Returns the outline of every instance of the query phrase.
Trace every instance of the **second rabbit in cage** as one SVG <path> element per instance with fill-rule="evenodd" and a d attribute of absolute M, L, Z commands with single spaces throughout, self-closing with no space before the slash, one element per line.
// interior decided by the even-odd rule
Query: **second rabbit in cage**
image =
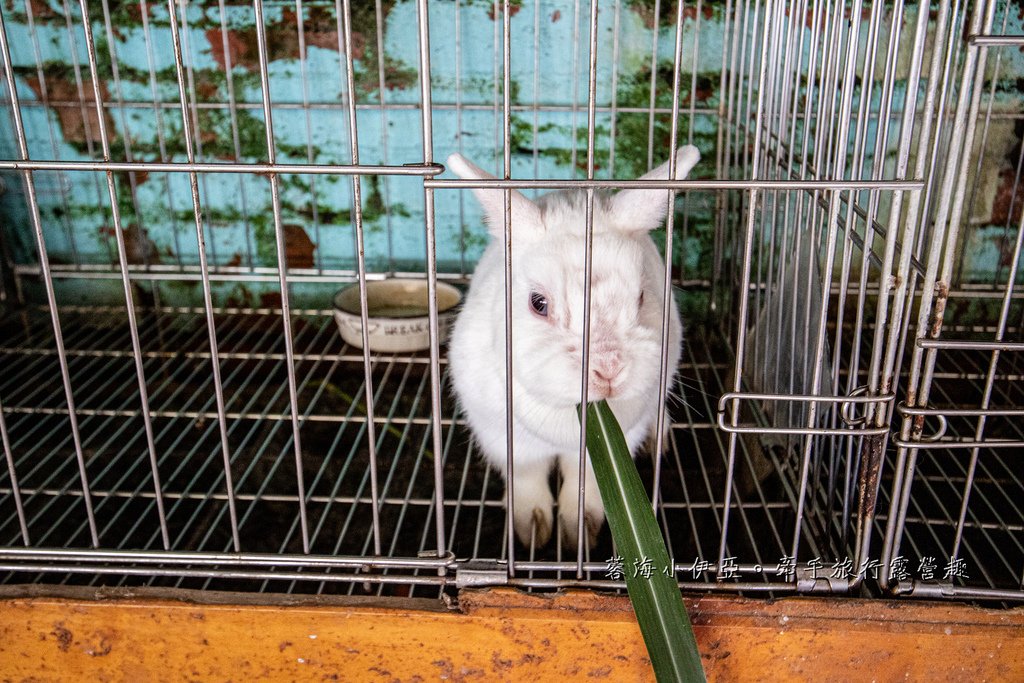
<path fill-rule="evenodd" d="M 587 194 L 580 190 L 552 192 L 532 201 L 516 190 L 511 191 L 512 278 L 513 508 L 515 534 L 524 545 L 546 545 L 554 528 L 554 498 L 547 478 L 557 463 L 561 476 L 558 506 L 563 538 L 570 547 L 577 546 L 580 430 L 577 414 L 582 378 Z M 649 234 L 666 220 L 670 190 L 633 188 L 609 195 L 599 194 L 594 199 L 588 400 L 606 399 L 621 424 L 632 455 L 655 428 L 658 413 L 665 267 L 661 254 Z M 455 391 L 473 434 L 488 464 L 507 478 L 505 280 L 505 190 L 474 188 L 493 238 L 479 262 L 449 343 L 449 358 Z M 584 510 L 587 545 L 593 548 L 604 521 L 604 509 L 592 469 L 587 463 Z M 674 300 L 670 305 L 668 372 L 674 374 L 681 352 L 682 326 Z M 465 180 L 493 178 L 457 153 L 448 158 L 448 167 Z M 701 157 L 695 146 L 683 146 L 676 153 L 674 178 L 684 179 Z M 642 180 L 669 180 L 668 161 L 643 176 Z"/>

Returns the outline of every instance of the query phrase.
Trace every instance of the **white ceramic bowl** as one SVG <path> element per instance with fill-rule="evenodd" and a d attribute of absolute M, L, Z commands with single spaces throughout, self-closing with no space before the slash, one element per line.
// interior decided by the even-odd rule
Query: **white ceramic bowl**
<path fill-rule="evenodd" d="M 412 279 L 389 279 L 366 282 L 369 350 L 377 352 L 400 353 L 429 349 L 428 287 L 426 280 Z M 333 300 L 334 316 L 344 341 L 360 349 L 363 345 L 361 325 L 359 288 L 357 283 L 345 287 L 336 293 Z M 439 342 L 443 343 L 446 338 L 449 325 L 455 314 L 455 307 L 461 302 L 461 294 L 457 288 L 447 283 L 437 282 Z"/>

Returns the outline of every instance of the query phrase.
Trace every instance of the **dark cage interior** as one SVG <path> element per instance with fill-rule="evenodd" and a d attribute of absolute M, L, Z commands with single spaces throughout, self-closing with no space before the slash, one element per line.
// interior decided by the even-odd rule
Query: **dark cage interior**
<path fill-rule="evenodd" d="M 622 571 L 642 571 L 641 558 L 618 558 L 607 528 L 580 554 L 556 533 L 549 544 L 512 542 L 503 475 L 486 466 L 454 397 L 444 339 L 416 353 L 367 352 L 342 340 L 331 300 L 341 286 L 401 278 L 468 288 L 489 236 L 472 191 L 438 162 L 458 151 L 531 197 L 554 188 L 623 189 L 684 144 L 695 144 L 702 157 L 687 180 L 662 183 L 678 195 L 667 225 L 654 231 L 684 323 L 683 356 L 667 397 L 668 429 L 660 458 L 649 447 L 636 459 L 684 589 L 752 594 L 817 593 L 1018 600 L 1024 599 L 1024 372 L 1022 106 L 1024 12 L 1018 2 L 671 2 L 471 1 L 176 3 L 0 2 L 0 387 L 0 575 L 5 584 L 147 585 L 246 591 L 435 596 L 466 586 L 623 589 Z"/>

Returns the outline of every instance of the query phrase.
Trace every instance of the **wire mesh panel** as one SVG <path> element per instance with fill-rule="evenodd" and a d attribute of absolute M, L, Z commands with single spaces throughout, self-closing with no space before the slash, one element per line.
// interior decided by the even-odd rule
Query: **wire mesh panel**
<path fill-rule="evenodd" d="M 658 425 L 638 465 L 675 562 L 669 570 L 685 588 L 729 591 L 848 592 L 887 576 L 904 531 L 936 519 L 935 508 L 913 508 L 917 454 L 936 453 L 913 419 L 935 413 L 935 390 L 991 348 L 953 349 L 926 316 L 946 295 L 935 288 L 948 258 L 971 299 L 1008 301 L 998 324 L 994 305 L 976 318 L 1005 355 L 1010 347 L 1019 240 L 987 290 L 975 287 L 978 270 L 955 237 L 967 185 L 940 185 L 962 158 L 977 158 L 966 122 L 989 122 L 973 99 L 1021 66 L 1009 57 L 986 78 L 993 9 L 981 2 L 964 42 L 965 9 L 890 2 L 465 2 L 305 0 L 242 3 L 48 2 L 4 3 L 0 47 L 8 128 L 2 138 L 0 376 L 0 561 L 7 582 L 140 583 L 253 590 L 419 594 L 472 585 L 623 588 L 622 571 L 639 571 L 632 557 L 621 568 L 607 529 L 579 546 L 557 532 L 547 544 L 516 539 L 514 499 L 499 467 L 489 466 L 456 398 L 436 292 L 442 280 L 466 290 L 490 239 L 513 242 L 512 207 L 488 223 L 473 190 L 534 199 L 548 191 L 577 191 L 586 217 L 572 227 L 592 241 L 597 213 L 615 190 L 674 190 L 678 200 L 651 238 L 669 266 L 657 290 L 678 303 L 684 323 L 682 360 L 675 368 L 668 347 L 670 308 L 662 308 Z M 370 352 L 370 284 L 388 278 L 426 283 L 429 347 L 416 352 Z M 992 482 L 996 521 L 961 514 L 958 530 L 1014 534 L 1013 478 L 1004 460 L 975 452 L 960 474 L 941 468 L 944 485 Z M 980 419 L 976 440 L 991 440 L 997 415 L 1013 428 L 1015 373 L 993 357 L 979 409 L 969 414 L 942 409 L 943 424 Z M 360 344 L 341 340 L 331 301 L 346 284 L 357 293 Z M 692 144 L 702 157 L 687 180 L 635 180 Z M 434 161 L 459 152 L 497 179 L 459 180 Z M 510 275 L 523 264 L 507 252 L 502 320 L 512 320 Z M 953 520 L 956 502 L 927 479 L 936 507 Z M 897 461 L 886 460 L 890 428 L 903 419 Z M 506 323 L 503 365 L 522 333 Z M 899 371 L 912 356 L 906 401 Z M 955 211 L 934 208 L 946 197 L 961 197 Z M 889 511 L 874 521 L 878 489 Z M 579 388 L 593 354 L 582 353 Z M 493 409 L 516 416 L 514 400 Z"/>
<path fill-rule="evenodd" d="M 911 7 L 856 3 L 839 14 L 808 6 L 806 13 L 767 3 L 756 20 L 737 11 L 736 24 L 760 33 L 760 39 L 743 41 L 736 61 L 760 65 L 745 77 L 730 77 L 726 107 L 733 123 L 721 138 L 719 154 L 736 160 L 731 172 L 779 182 L 736 198 L 726 195 L 719 230 L 735 237 L 723 240 L 724 278 L 734 284 L 727 291 L 738 314 L 725 322 L 737 351 L 730 390 L 720 398 L 719 426 L 727 435 L 730 466 L 746 461 L 755 472 L 779 472 L 797 528 L 783 534 L 785 555 L 797 561 L 797 581 L 800 588 L 845 591 L 877 576 L 879 560 L 868 555 L 870 536 L 864 521 L 873 515 L 878 467 L 886 442 L 888 415 L 895 395 L 894 362 L 900 337 L 888 323 L 912 264 L 904 245 L 912 243 L 913 223 L 903 224 L 900 213 L 920 200 L 921 185 L 909 167 L 920 90 L 933 93 L 936 81 L 922 82 L 922 67 L 935 53 L 926 44 L 928 14 Z M 740 221 L 729 216 L 731 202 L 743 209 Z M 730 538 L 723 533 L 721 556 Z"/>
<path fill-rule="evenodd" d="M 913 338 L 908 340 L 909 376 L 906 399 L 896 408 L 900 417 L 892 495 L 885 530 L 886 582 L 895 592 L 921 596 L 1019 599 L 1024 596 L 1024 556 L 1022 552 L 1022 482 L 1018 462 L 1024 442 L 1021 437 L 1021 305 L 1020 300 L 1022 223 L 1021 218 L 1021 145 L 1005 132 L 1020 125 L 1020 93 L 1004 94 L 1000 81 L 1014 70 L 1022 41 L 1017 28 L 1018 8 L 980 2 L 961 18 L 944 12 L 942 17 L 955 31 L 957 20 L 966 25 L 962 76 L 945 125 L 951 130 L 947 155 L 938 161 L 931 207 L 934 222 L 921 254 L 927 263 Z M 981 244 L 991 244 L 996 253 L 987 253 Z"/>
<path fill-rule="evenodd" d="M 6 556 L 10 569 L 45 567 L 91 581 L 117 567 L 124 577 L 274 578 L 294 567 L 319 568 L 318 585 L 401 568 L 408 574 L 431 569 L 419 583 L 442 584 L 446 564 L 441 482 L 439 341 L 428 358 L 384 362 L 340 344 L 328 310 L 296 312 L 291 304 L 326 283 L 357 281 L 365 312 L 367 223 L 385 223 L 404 207 L 383 197 L 406 179 L 418 193 L 420 222 L 430 200 L 416 179 L 442 170 L 430 162 L 429 119 L 424 119 L 410 164 L 388 165 L 388 149 L 375 146 L 373 164 L 360 165 L 356 94 L 372 72 L 353 58 L 353 21 L 374 21 L 345 3 L 231 6 L 139 3 L 4 6 L 2 49 L 12 127 L 7 169 L 18 169 L 24 195 L 11 212 L 24 223 L 11 233 L 14 291 L 25 306 L 5 315 L 4 442 L 8 463 L 5 505 L 13 503 L 14 543 L 34 551 Z M 412 532 L 399 548 L 397 532 L 410 505 L 437 519 L 429 542 Z M 410 245 L 393 244 L 389 237 L 372 269 L 385 272 L 410 261 Z M 434 272 L 433 235 L 421 231 L 414 263 Z M 381 448 L 404 466 L 401 486 L 377 460 Z M 299 80 L 274 71 L 282 58 L 294 56 Z M 404 563 L 367 566 L 366 556 L 406 556 Z M 400 485 L 398 519 L 380 511 L 393 496 Z M 416 122 L 420 116 L 407 106 L 391 118 Z M 428 395 L 410 399 L 401 390 L 426 385 Z M 419 110 L 430 112 L 429 85 L 423 84 Z M 178 550 L 190 552 L 188 566 L 172 568 Z M 400 77 L 416 86 L 420 72 L 411 68 Z M 423 431 L 435 434 L 430 450 L 420 442 Z M 333 92 L 312 94 L 328 78 Z M 381 524 L 390 522 L 392 534 L 382 539 Z M 426 545 L 434 559 L 417 557 Z M 411 487 L 422 471 L 420 494 Z M 412 416 L 426 404 L 428 418 Z M 381 585 L 400 578 L 377 576 Z"/>

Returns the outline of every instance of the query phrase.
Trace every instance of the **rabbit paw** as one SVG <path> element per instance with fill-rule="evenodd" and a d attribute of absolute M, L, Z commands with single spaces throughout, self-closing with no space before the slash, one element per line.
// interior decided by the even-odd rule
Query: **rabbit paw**
<path fill-rule="evenodd" d="M 584 529 L 587 540 L 587 549 L 593 549 L 597 544 L 599 535 L 604 523 L 604 511 L 584 511 Z M 578 517 L 574 514 L 563 516 L 559 515 L 563 541 L 568 548 L 575 549 L 578 543 Z"/>
<path fill-rule="evenodd" d="M 559 505 L 559 516 L 563 542 L 571 549 L 575 549 L 578 544 L 578 489 L 563 486 L 560 496 Z M 592 495 L 588 488 L 584 503 L 584 530 L 587 542 L 587 549 L 595 548 L 601 530 L 604 524 L 605 514 L 599 495 Z"/>
<path fill-rule="evenodd" d="M 517 490 L 515 496 L 514 528 L 516 536 L 522 545 L 526 547 L 540 547 L 546 545 L 550 539 L 553 528 L 553 515 L 552 511 L 553 499 L 548 490 L 545 501 L 543 495 L 527 496 L 520 495 Z"/>

